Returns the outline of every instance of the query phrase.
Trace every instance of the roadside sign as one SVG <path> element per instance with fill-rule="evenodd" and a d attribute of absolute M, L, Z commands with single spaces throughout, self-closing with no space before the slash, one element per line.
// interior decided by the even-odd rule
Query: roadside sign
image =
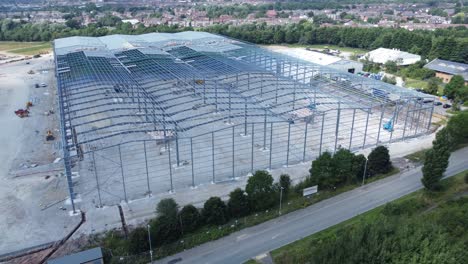
<path fill-rule="evenodd" d="M 307 188 L 303 189 L 303 196 L 308 196 L 314 194 L 318 192 L 318 186 L 316 186 L 318 185 Z"/>

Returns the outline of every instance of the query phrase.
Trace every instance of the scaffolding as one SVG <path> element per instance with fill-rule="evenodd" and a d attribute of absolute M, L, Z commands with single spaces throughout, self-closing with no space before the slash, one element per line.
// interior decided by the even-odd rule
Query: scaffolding
<path fill-rule="evenodd" d="M 434 105 L 424 103 L 424 94 L 275 53 L 248 43 L 204 32 L 182 32 L 173 34 L 155 33 L 134 36 L 116 35 L 96 38 L 86 37 L 74 37 L 59 39 L 54 42 L 57 83 L 65 167 L 72 204 L 77 197 L 93 201 L 98 206 L 110 205 L 157 193 L 192 187 L 202 184 L 228 181 L 250 174 L 259 169 L 273 169 L 312 160 L 325 151 L 334 152 L 340 148 L 355 150 L 417 136 L 429 132 Z"/>

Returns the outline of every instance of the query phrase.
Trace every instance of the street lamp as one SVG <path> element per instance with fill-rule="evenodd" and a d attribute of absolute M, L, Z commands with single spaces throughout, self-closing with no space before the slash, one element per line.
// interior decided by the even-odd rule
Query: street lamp
<path fill-rule="evenodd" d="M 153 263 L 153 254 L 151 242 L 150 227 L 149 223 L 147 226 L 148 236 L 149 243 L 150 255 L 151 264 Z"/>
<path fill-rule="evenodd" d="M 364 169 L 363 176 L 362 185 L 364 185 L 365 177 L 367 168 L 368 158 L 366 157 L 365 156 L 366 160 Z"/>
<path fill-rule="evenodd" d="M 279 205 L 279 209 L 278 214 L 281 215 L 282 200 L 282 196 L 283 190 L 284 188 L 280 186 L 280 196 Z"/>

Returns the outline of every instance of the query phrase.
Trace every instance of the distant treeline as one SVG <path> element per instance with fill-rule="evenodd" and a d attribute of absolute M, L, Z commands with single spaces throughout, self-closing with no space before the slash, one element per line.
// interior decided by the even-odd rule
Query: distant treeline
<path fill-rule="evenodd" d="M 237 26 L 227 25 L 215 25 L 201 30 L 223 35 L 258 44 L 279 44 L 283 43 L 294 44 L 325 44 L 366 49 L 374 49 L 379 47 L 394 48 L 418 54 L 427 59 L 437 58 L 468 63 L 468 29 L 464 27 L 459 27 L 444 29 L 438 29 L 434 31 L 424 31 L 420 30 L 410 31 L 404 29 L 374 28 L 322 27 L 318 26 L 306 21 L 299 22 L 301 23 L 278 26 L 269 26 L 264 23 Z M 48 41 L 58 38 L 73 36 L 101 36 L 113 34 L 141 34 L 153 32 L 177 32 L 190 30 L 194 28 L 163 25 L 158 25 L 147 27 L 141 24 L 134 29 L 129 23 L 117 23 L 115 27 L 101 27 L 95 23 L 84 27 L 77 25 L 71 27 L 64 25 L 46 23 L 42 24 L 34 24 L 23 22 L 15 22 L 9 19 L 0 20 L 0 41 Z"/>
<path fill-rule="evenodd" d="M 366 49 L 374 49 L 380 47 L 400 49 L 400 50 L 418 54 L 425 58 L 438 58 L 468 63 L 468 29 L 464 27 L 459 27 L 444 29 L 438 29 L 434 31 L 425 31 L 421 30 L 409 31 L 404 29 L 382 28 L 359 28 L 339 27 L 335 26 L 329 27 L 318 27 L 308 22 L 304 21 L 299 23 L 279 26 L 268 26 L 264 24 L 253 24 L 237 26 L 223 25 L 217 25 L 204 29 L 210 32 L 219 34 L 258 44 L 279 44 L 283 43 L 294 44 L 324 44 Z"/>
<path fill-rule="evenodd" d="M 164 25 L 158 25 L 146 27 L 142 24 L 135 28 L 134 29 L 130 23 L 118 23 L 113 27 L 102 27 L 97 24 L 91 24 L 87 26 L 74 25 L 71 27 L 66 25 L 47 23 L 41 23 L 35 24 L 23 22 L 15 22 L 10 19 L 0 20 L 0 41 L 50 41 L 59 38 L 74 36 L 91 36 L 95 37 L 116 34 L 141 34 L 155 32 L 163 32 L 172 33 L 194 29 L 190 27 L 183 27 Z M 68 21 L 75 21 L 73 18 Z"/>

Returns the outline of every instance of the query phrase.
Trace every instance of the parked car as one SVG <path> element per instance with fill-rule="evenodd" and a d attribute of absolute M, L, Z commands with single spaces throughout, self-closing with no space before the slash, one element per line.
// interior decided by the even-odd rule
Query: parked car
<path fill-rule="evenodd" d="M 438 102 L 434 102 L 435 107 L 436 106 L 439 106 L 443 104 L 442 102 L 436 101 Z"/>
<path fill-rule="evenodd" d="M 431 103 L 435 101 L 431 99 L 426 99 L 422 101 L 424 102 L 422 103 Z"/>
<path fill-rule="evenodd" d="M 39 88 L 40 86 L 37 82 L 35 85 L 35 88 Z"/>
<path fill-rule="evenodd" d="M 43 83 L 42 82 L 40 86 L 43 87 L 47 87 L 47 84 Z"/>
<path fill-rule="evenodd" d="M 449 109 L 447 108 L 451 108 L 451 105 L 449 104 L 444 104 L 443 107 L 444 108 Z"/>

